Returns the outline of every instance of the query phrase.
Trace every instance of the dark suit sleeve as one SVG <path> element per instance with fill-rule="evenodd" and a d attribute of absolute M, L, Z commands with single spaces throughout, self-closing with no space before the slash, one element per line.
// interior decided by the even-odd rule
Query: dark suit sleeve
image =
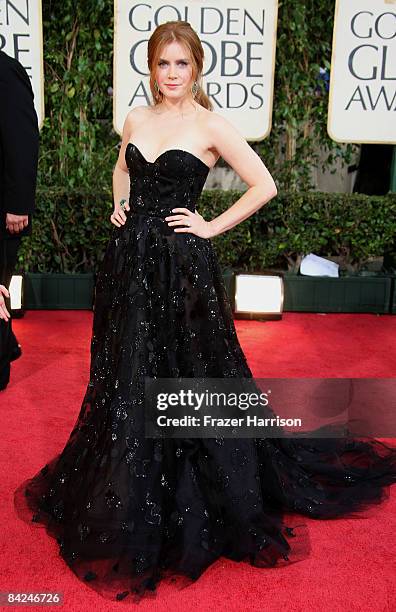
<path fill-rule="evenodd" d="M 31 214 L 35 209 L 35 197 L 39 142 L 39 136 L 38 123 L 33 101 L 34 97 L 29 77 L 23 67 L 15 61 L 0 62 L 0 143 L 3 163 L 2 208 L 5 213 L 11 213 L 19 215 Z"/>

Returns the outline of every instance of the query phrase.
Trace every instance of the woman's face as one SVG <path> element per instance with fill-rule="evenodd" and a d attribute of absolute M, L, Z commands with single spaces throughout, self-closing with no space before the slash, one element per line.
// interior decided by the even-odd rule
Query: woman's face
<path fill-rule="evenodd" d="M 191 60 L 188 50 L 178 42 L 174 41 L 163 48 L 156 67 L 156 79 L 159 87 L 164 96 L 176 99 L 184 97 L 191 94 L 192 77 L 193 73 Z"/>

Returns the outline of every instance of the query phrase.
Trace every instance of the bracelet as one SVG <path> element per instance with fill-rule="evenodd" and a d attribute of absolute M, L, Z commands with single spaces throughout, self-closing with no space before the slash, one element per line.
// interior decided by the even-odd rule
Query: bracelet
<path fill-rule="evenodd" d="M 125 205 L 126 203 L 126 199 L 121 199 L 120 202 L 120 208 L 124 210 Z"/>

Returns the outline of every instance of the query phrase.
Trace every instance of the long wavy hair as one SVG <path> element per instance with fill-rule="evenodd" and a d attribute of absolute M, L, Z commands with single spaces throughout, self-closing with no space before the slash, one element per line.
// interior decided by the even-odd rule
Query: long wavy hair
<path fill-rule="evenodd" d="M 202 88 L 202 77 L 204 54 L 203 48 L 200 39 L 195 31 L 187 21 L 169 21 L 158 26 L 152 34 L 148 42 L 148 52 L 147 61 L 150 74 L 150 80 L 149 82 L 154 106 L 162 102 L 164 94 L 155 87 L 155 67 L 156 67 L 163 48 L 168 44 L 175 41 L 183 45 L 189 50 L 191 58 L 193 71 L 193 81 L 196 81 L 198 88 L 194 100 L 208 110 L 212 111 L 213 107 L 212 103 Z"/>

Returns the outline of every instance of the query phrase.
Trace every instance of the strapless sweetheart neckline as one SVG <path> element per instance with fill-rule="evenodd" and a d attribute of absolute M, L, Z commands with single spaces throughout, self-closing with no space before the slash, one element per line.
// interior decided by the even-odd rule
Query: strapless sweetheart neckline
<path fill-rule="evenodd" d="M 154 165 L 166 154 L 173 151 L 177 151 L 191 156 L 203 165 L 209 171 L 212 169 L 201 159 L 197 156 L 189 151 L 183 149 L 177 148 L 171 148 L 164 151 L 159 155 L 157 157 L 154 161 L 147 160 L 136 144 L 132 142 L 128 142 L 127 147 L 130 146 L 134 147 L 138 152 L 142 158 L 147 164 Z"/>

